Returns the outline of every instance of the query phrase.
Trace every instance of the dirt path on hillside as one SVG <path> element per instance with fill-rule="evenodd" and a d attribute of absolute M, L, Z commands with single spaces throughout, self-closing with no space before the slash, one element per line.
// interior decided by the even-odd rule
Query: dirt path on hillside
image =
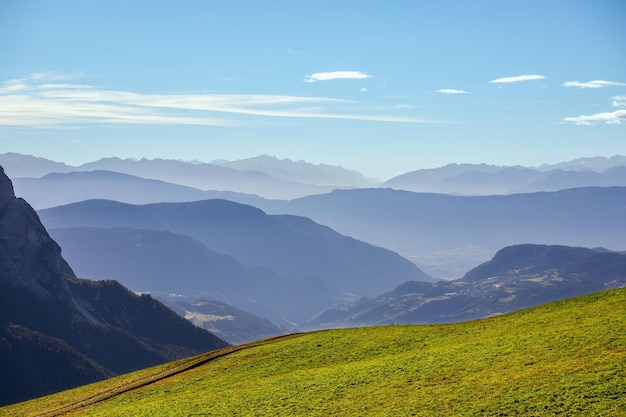
<path fill-rule="evenodd" d="M 98 403 L 106 401 L 115 397 L 150 385 L 180 374 L 208 363 L 219 358 L 247 349 L 268 344 L 275 343 L 281 340 L 298 337 L 316 332 L 309 332 L 305 333 L 293 333 L 274 337 L 218 350 L 196 356 L 183 360 L 176 366 L 155 374 L 129 382 L 124 384 L 54 410 L 35 415 L 38 417 L 54 417 L 78 411 Z"/>

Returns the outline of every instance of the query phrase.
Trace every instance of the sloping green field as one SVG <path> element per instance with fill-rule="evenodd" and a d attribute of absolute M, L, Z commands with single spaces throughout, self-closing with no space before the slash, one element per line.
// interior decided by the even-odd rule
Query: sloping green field
<path fill-rule="evenodd" d="M 435 416 L 467 416 L 626 415 L 626 289 L 618 289 L 549 304 L 499 317 L 450 325 L 398 326 L 334 330 L 288 336 L 211 353 L 146 370 L 24 403 L 0 408 L 0 415 L 59 415 L 62 408 L 76 416 Z"/>

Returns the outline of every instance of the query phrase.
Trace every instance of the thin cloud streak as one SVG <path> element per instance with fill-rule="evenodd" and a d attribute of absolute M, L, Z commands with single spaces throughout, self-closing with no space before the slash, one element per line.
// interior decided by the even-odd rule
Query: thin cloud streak
<path fill-rule="evenodd" d="M 307 83 L 313 83 L 319 81 L 326 81 L 338 79 L 361 79 L 370 78 L 372 76 L 360 71 L 335 71 L 333 72 L 324 72 L 314 73 L 310 75 L 306 75 L 303 81 Z"/>
<path fill-rule="evenodd" d="M 445 94 L 468 94 L 468 92 L 463 90 L 453 89 L 439 89 L 441 90 L 437 90 L 437 92 Z"/>
<path fill-rule="evenodd" d="M 143 94 L 126 91 L 104 90 L 91 86 L 68 84 L 36 84 L 30 79 L 10 80 L 0 87 L 0 125 L 13 125 L 50 127 L 60 125 L 90 123 L 212 125 L 217 126 L 232 126 L 247 123 L 241 116 L 292 118 L 313 118 L 412 123 L 427 123 L 428 121 L 415 118 L 367 113 L 359 114 L 347 110 L 358 108 L 359 102 L 334 98 L 272 95 L 218 94 L 199 93 L 195 94 Z"/>
<path fill-rule="evenodd" d="M 520 75 L 518 76 L 506 77 L 495 79 L 488 82 L 491 83 L 514 83 L 523 81 L 538 80 L 544 79 L 547 77 L 540 75 Z"/>
<path fill-rule="evenodd" d="M 179 116 L 164 114 L 137 107 L 133 107 L 116 104 L 106 104 L 90 102 L 68 102 L 49 100 L 44 100 L 23 95 L 14 95 L 12 96 L 0 96 L 0 125 L 48 127 L 67 124 L 99 123 L 112 124 L 174 124 L 199 125 L 232 126 L 233 122 L 216 118 Z"/>
<path fill-rule="evenodd" d="M 562 83 L 562 86 L 567 87 L 576 87 L 585 89 L 586 88 L 601 88 L 609 86 L 626 86 L 626 83 L 612 81 L 600 80 L 592 80 L 594 81 L 585 82 L 573 81 L 569 81 Z"/>

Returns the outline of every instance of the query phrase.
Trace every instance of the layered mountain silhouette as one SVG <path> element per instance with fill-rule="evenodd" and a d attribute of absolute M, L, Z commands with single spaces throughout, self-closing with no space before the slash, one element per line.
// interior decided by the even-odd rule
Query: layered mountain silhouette
<path fill-rule="evenodd" d="M 40 177 L 50 173 L 59 173 L 70 172 L 76 168 L 67 164 L 29 155 L 25 155 L 17 153 L 10 152 L 8 153 L 0 154 L 0 166 L 2 166 L 6 175 L 13 178 L 18 177 Z"/>
<path fill-rule="evenodd" d="M 626 254 L 566 246 L 525 244 L 508 247 L 501 250 L 489 261 L 470 271 L 461 279 L 434 283 L 408 282 L 387 293 L 373 299 L 363 298 L 355 302 L 335 307 L 321 313 L 308 323 L 302 324 L 303 328 L 349 327 L 370 325 L 434 323 L 454 322 L 492 316 L 556 300 L 614 288 L 626 286 Z"/>
<path fill-rule="evenodd" d="M 516 166 L 497 166 L 485 164 L 451 164 L 438 168 L 416 170 L 395 177 L 385 182 L 382 187 L 418 192 L 428 192 L 461 195 L 475 195 L 506 194 L 545 191 L 556 191 L 567 188 L 577 188 L 591 186 L 626 186 L 626 157 L 616 156 L 609 158 L 585 158 L 553 165 L 545 165 L 535 168 Z"/>
<path fill-rule="evenodd" d="M 132 204 L 144 204 L 162 202 L 181 202 L 194 201 L 215 198 L 221 198 L 248 204 L 257 204 L 265 200 L 255 195 L 224 191 L 204 191 L 191 187 L 110 171 L 96 170 L 94 171 L 80 171 L 64 173 L 51 173 L 39 178 L 13 178 L 16 194 L 25 199 L 36 209 L 48 208 L 91 199 L 109 199 Z"/>
<path fill-rule="evenodd" d="M 56 187 L 56 202 L 34 201 L 30 203 L 34 206 L 40 208 L 93 198 L 102 198 L 138 204 L 163 201 L 183 201 L 181 196 L 208 190 L 234 192 L 233 198 L 223 196 L 219 197 L 233 199 L 239 194 L 249 194 L 271 199 L 292 199 L 314 194 L 322 194 L 338 188 L 347 189 L 379 186 L 381 181 L 367 178 L 358 172 L 336 166 L 283 159 L 265 155 L 234 161 L 215 161 L 208 163 L 161 159 L 132 159 L 106 158 L 76 166 L 14 153 L 0 154 L 0 163 L 14 180 L 18 194 L 27 197 L 36 195 L 36 189 L 51 183 Z M 585 158 L 540 167 L 500 166 L 484 164 L 450 164 L 439 168 L 421 169 L 403 174 L 383 182 L 382 187 L 419 192 L 427 192 L 460 195 L 485 195 L 523 193 L 595 186 L 626 186 L 626 157 L 617 155 L 610 158 L 599 157 Z M 88 180 L 97 184 L 101 179 L 87 175 L 92 171 L 110 171 L 187 187 L 176 191 L 175 197 L 160 200 L 155 193 L 150 199 L 150 192 L 158 192 L 153 187 L 137 194 L 143 195 L 144 201 L 133 201 L 123 194 L 112 197 L 105 193 L 93 195 L 94 189 L 87 187 Z M 36 180 L 48 174 L 82 172 L 85 189 L 90 191 L 89 197 L 77 198 L 76 193 L 72 193 L 70 184 L 64 185 L 63 180 L 70 182 L 78 180 L 76 176 L 60 176 Z M 249 200 L 235 199 L 234 201 L 255 204 Z M 122 177 L 117 177 L 123 187 L 126 180 Z M 214 198 L 218 196 L 205 196 L 197 199 Z M 31 181 L 21 181 L 27 178 Z"/>
<path fill-rule="evenodd" d="M 279 159 L 265 155 L 240 161 L 224 161 L 211 163 L 189 162 L 161 159 L 135 159 L 104 158 L 97 161 L 86 163 L 76 167 L 40 158 L 12 153 L 0 154 L 0 165 L 5 164 L 8 175 L 13 178 L 29 178 L 34 180 L 23 184 L 16 184 L 16 188 L 40 186 L 34 179 L 53 173 L 104 171 L 116 172 L 146 179 L 157 180 L 200 190 L 230 191 L 238 193 L 259 195 L 265 198 L 280 199 L 290 199 L 312 194 L 328 192 L 336 188 L 350 188 L 377 185 L 376 181 L 368 179 L 356 171 L 350 171 L 338 166 L 322 165 L 315 165 L 301 161 L 292 161 L 288 159 Z M 64 178 L 75 179 L 75 177 L 57 176 L 56 180 Z M 96 198 L 107 198 L 104 194 Z"/>
<path fill-rule="evenodd" d="M 74 272 L 62 257 L 60 247 L 51 239 L 35 211 L 23 200 L 15 197 L 11 182 L 0 166 L 0 368 L 0 404 L 11 403 L 94 381 L 114 375 L 226 346 L 225 342 L 208 332 L 192 325 L 148 295 L 138 296 L 115 281 L 92 281 L 76 278 Z"/>
<path fill-rule="evenodd" d="M 265 198 L 288 199 L 306 195 L 327 192 L 336 187 L 330 186 L 322 187 L 281 178 L 276 178 L 265 172 L 248 170 L 242 171 L 232 168 L 205 163 L 189 163 L 173 160 L 157 159 L 149 160 L 144 158 L 139 160 L 112 158 L 105 158 L 97 161 L 81 165 L 80 169 L 85 171 L 96 170 L 103 170 L 119 172 L 148 179 L 155 179 L 205 190 L 220 190 L 259 195 Z"/>
<path fill-rule="evenodd" d="M 222 293 L 221 299 L 247 311 L 270 318 L 258 310 L 250 310 L 249 303 L 254 300 L 291 322 L 299 323 L 340 300 L 356 296 L 372 296 L 408 280 L 433 280 L 412 263 L 393 252 L 341 235 L 329 228 L 302 217 L 281 215 L 269 215 L 254 207 L 223 200 L 209 200 L 186 203 L 163 203 L 138 206 L 103 200 L 93 200 L 39 211 L 45 225 L 51 229 L 63 248 L 67 257 L 85 272 L 97 277 L 114 276 L 137 291 L 164 291 L 188 294 Z"/>
<path fill-rule="evenodd" d="M 157 296 L 175 295 L 174 300 L 184 295 L 192 301 L 199 297 L 227 302 L 256 315 L 288 326 L 308 319 L 321 310 L 345 299 L 345 295 L 339 290 L 313 277 L 297 277 L 280 274 L 269 268 L 246 265 L 233 257 L 211 250 L 197 240 L 185 235 L 159 230 L 123 228 L 79 228 L 53 229 L 49 232 L 63 249 L 64 255 L 79 274 L 97 279 L 115 279 L 137 292 L 148 292 Z M 247 336 L 232 334 L 241 339 Z"/>
<path fill-rule="evenodd" d="M 423 266 L 436 256 L 440 262 L 454 263 L 455 252 L 473 251 L 490 254 L 485 258 L 473 257 L 484 262 L 500 248 L 523 243 L 554 244 L 588 247 L 605 247 L 615 250 L 623 249 L 625 242 L 623 232 L 626 228 L 626 187 L 588 187 L 549 192 L 486 196 L 456 196 L 382 189 L 336 190 L 328 194 L 305 197 L 264 208 L 269 212 L 290 213 L 310 218 L 317 222 L 327 225 L 340 233 L 393 250 Z M 456 278 L 479 263 L 479 261 L 463 270 L 449 271 L 444 278 Z M 427 273 L 432 269 L 424 268 Z"/>

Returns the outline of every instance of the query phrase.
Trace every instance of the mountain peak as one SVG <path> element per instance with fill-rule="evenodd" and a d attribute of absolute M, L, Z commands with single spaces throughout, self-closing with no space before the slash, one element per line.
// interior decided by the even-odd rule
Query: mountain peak
<path fill-rule="evenodd" d="M 11 200 L 15 199 L 15 195 L 12 182 L 6 175 L 1 165 L 0 167 L 0 208 L 2 208 L 8 204 Z"/>

